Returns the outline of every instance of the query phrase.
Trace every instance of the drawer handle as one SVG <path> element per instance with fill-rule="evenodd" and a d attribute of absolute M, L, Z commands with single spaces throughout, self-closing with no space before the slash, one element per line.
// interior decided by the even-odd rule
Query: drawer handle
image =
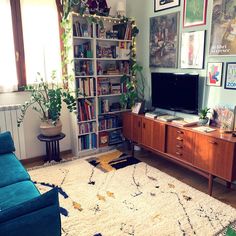
<path fill-rule="evenodd" d="M 176 132 L 179 134 L 184 134 L 184 132 L 179 130 Z"/>
<path fill-rule="evenodd" d="M 184 147 L 180 145 L 176 145 L 177 148 L 182 148 Z"/>
<path fill-rule="evenodd" d="M 217 145 L 217 142 L 213 141 L 207 141 L 211 144 Z"/>
<path fill-rule="evenodd" d="M 179 137 L 175 138 L 179 141 L 183 141 L 183 138 Z"/>
<path fill-rule="evenodd" d="M 178 152 L 176 152 L 176 155 L 181 156 L 182 156 L 182 153 Z"/>

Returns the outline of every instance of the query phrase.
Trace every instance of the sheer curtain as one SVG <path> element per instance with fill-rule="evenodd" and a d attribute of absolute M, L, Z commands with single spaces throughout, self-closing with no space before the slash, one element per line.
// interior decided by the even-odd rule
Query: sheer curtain
<path fill-rule="evenodd" d="M 10 0 L 0 0 L 0 27 L 1 31 L 0 42 L 0 92 L 6 92 L 13 91 L 17 90 L 18 84 L 16 68 L 15 54 L 13 36 L 12 24 L 11 11 L 10 4 Z"/>
<path fill-rule="evenodd" d="M 56 70 L 57 78 L 60 78 L 61 72 L 60 42 L 59 37 L 59 30 L 57 10 L 55 0 L 20 0 L 22 17 L 23 31 L 25 50 L 26 76 L 28 84 L 33 83 L 37 76 L 38 71 L 48 82 L 52 78 L 50 77 L 53 70 Z"/>

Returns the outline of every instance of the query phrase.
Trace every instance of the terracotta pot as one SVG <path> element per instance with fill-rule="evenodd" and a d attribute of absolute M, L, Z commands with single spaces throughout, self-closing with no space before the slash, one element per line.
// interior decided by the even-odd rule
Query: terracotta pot
<path fill-rule="evenodd" d="M 57 121 L 56 125 L 53 125 L 50 120 L 48 121 L 41 122 L 40 128 L 41 132 L 42 135 L 50 137 L 53 136 L 59 135 L 61 133 L 62 129 L 62 124 L 60 120 L 58 121 Z"/>

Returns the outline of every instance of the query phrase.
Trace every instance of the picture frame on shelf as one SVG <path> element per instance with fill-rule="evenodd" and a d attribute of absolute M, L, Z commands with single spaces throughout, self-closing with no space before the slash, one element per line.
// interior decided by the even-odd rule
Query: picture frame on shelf
<path fill-rule="evenodd" d="M 201 30 L 203 31 L 196 31 L 186 32 L 182 33 L 182 37 L 181 56 L 181 68 L 201 69 L 203 68 L 204 62 L 205 41 L 205 30 Z"/>
<path fill-rule="evenodd" d="M 206 24 L 206 20 L 207 6 L 208 1 L 206 0 L 197 1 L 195 0 L 184 0 L 183 20 L 183 27 L 190 27 L 204 25 Z"/>
<path fill-rule="evenodd" d="M 210 44 L 209 55 L 213 56 L 222 55 L 220 56 L 236 55 L 236 21 L 235 14 L 232 13 L 235 12 L 235 6 L 236 2 L 235 0 L 231 0 L 226 3 L 225 1 L 221 0 L 213 0 L 213 5 L 211 29 L 210 40 Z"/>
<path fill-rule="evenodd" d="M 221 87 L 222 83 L 223 66 L 223 63 L 221 62 L 209 62 L 207 66 L 207 77 L 206 75 L 207 81 L 206 85 Z"/>
<path fill-rule="evenodd" d="M 168 9 L 179 6 L 180 4 L 180 0 L 154 0 L 154 12 L 156 12 Z"/>
<path fill-rule="evenodd" d="M 135 103 L 135 104 L 132 108 L 132 113 L 139 114 L 139 113 L 141 109 L 142 103 L 140 102 L 139 102 Z"/>
<path fill-rule="evenodd" d="M 225 89 L 230 89 L 235 90 L 236 88 L 236 61 L 235 63 L 231 62 L 228 62 L 230 63 L 226 63 L 226 68 L 225 85 Z"/>
<path fill-rule="evenodd" d="M 150 67 L 174 68 L 177 68 L 178 56 L 179 29 L 178 25 L 179 19 L 179 12 L 175 12 L 175 13 L 164 15 L 152 17 L 150 19 L 150 28 L 149 59 L 149 63 Z"/>

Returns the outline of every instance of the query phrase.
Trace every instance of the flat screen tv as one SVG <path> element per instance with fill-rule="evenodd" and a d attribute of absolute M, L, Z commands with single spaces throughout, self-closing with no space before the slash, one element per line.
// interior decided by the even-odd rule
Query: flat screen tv
<path fill-rule="evenodd" d="M 152 85 L 152 107 L 159 108 L 187 113 L 192 114 L 198 114 L 198 87 L 199 81 L 198 83 L 199 75 L 197 74 L 163 73 L 151 73 Z"/>

